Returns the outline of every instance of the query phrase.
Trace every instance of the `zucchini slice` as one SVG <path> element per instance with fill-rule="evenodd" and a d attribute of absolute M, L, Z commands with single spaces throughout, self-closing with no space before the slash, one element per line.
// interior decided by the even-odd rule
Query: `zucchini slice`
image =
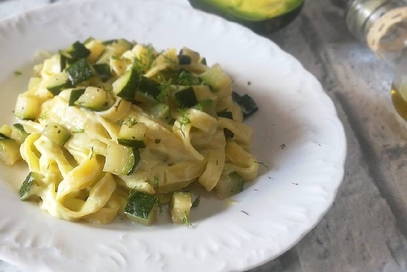
<path fill-rule="evenodd" d="M 151 97 L 156 101 L 161 91 L 160 87 L 160 83 L 157 82 L 151 79 L 144 76 L 141 76 L 139 80 L 139 85 L 138 83 L 137 91 L 138 91 L 147 95 Z"/>
<path fill-rule="evenodd" d="M 15 108 L 14 113 L 16 117 L 22 120 L 35 120 L 38 116 L 40 112 L 41 108 L 41 100 L 39 97 L 31 95 L 26 93 L 23 93 L 18 95 Z"/>
<path fill-rule="evenodd" d="M 93 66 L 97 74 L 104 82 L 111 78 L 113 76 L 110 68 L 109 64 L 96 64 Z"/>
<path fill-rule="evenodd" d="M 242 96 L 235 92 L 232 92 L 232 98 L 240 107 L 242 111 L 244 119 L 245 118 L 246 118 L 258 111 L 258 107 L 253 98 L 246 94 Z"/>
<path fill-rule="evenodd" d="M 119 40 L 114 40 L 104 41 L 103 43 L 106 47 L 105 51 L 103 53 L 97 61 L 96 63 L 99 64 L 104 63 L 109 64 L 110 60 L 112 56 L 120 56 L 125 52 L 129 50 L 133 47 L 132 43 L 124 39 L 117 39 Z"/>
<path fill-rule="evenodd" d="M 199 64 L 200 63 L 204 65 L 207 65 L 207 61 L 205 57 L 201 57 L 199 60 Z"/>
<path fill-rule="evenodd" d="M 71 134 L 69 130 L 62 125 L 58 124 L 54 122 L 50 122 L 45 125 L 43 132 L 42 130 L 42 135 L 46 136 L 48 138 L 52 141 L 61 146 L 62 146 L 68 141 L 71 136 Z"/>
<path fill-rule="evenodd" d="M 147 108 L 146 111 L 147 112 L 148 112 L 153 119 L 159 119 L 165 122 L 165 123 L 169 123 L 171 119 L 170 113 L 170 109 L 168 105 L 164 103 L 158 103 Z"/>
<path fill-rule="evenodd" d="M 217 115 L 219 117 L 221 117 L 233 120 L 233 116 L 232 112 L 226 111 L 222 111 L 224 112 L 218 112 Z"/>
<path fill-rule="evenodd" d="M 47 83 L 46 87 L 49 92 L 55 96 L 59 94 L 62 90 L 72 87 L 72 84 L 66 72 L 62 72 L 60 73 L 55 75 L 50 78 L 47 82 Z"/>
<path fill-rule="evenodd" d="M 140 77 L 137 71 L 133 70 L 129 70 L 129 71 L 119 78 L 112 84 L 113 90 L 114 93 L 118 96 L 124 99 L 124 100 L 133 101 L 139 84 L 140 78 Z"/>
<path fill-rule="evenodd" d="M 83 94 L 74 102 L 72 103 L 76 106 L 88 109 L 94 111 L 103 111 L 108 109 L 112 106 L 114 105 L 115 101 L 114 96 L 109 92 L 104 90 L 104 89 L 91 86 L 90 86 L 85 89 L 85 90 Z"/>
<path fill-rule="evenodd" d="M 206 71 L 199 76 L 203 81 L 211 87 L 214 92 L 217 92 L 223 89 L 224 87 L 232 84 L 231 80 L 224 70 L 223 70 L 219 64 L 215 64 Z"/>
<path fill-rule="evenodd" d="M 119 144 L 127 146 L 134 148 L 142 148 L 146 147 L 145 142 L 145 137 L 147 130 L 147 126 L 143 123 L 139 123 L 133 124 L 123 123 L 120 129 L 117 141 L 118 141 Z"/>
<path fill-rule="evenodd" d="M 170 204 L 170 211 L 171 217 L 173 222 L 177 224 L 185 223 L 185 217 L 189 218 L 192 205 L 192 201 L 191 194 L 190 192 L 174 192 L 171 199 Z"/>
<path fill-rule="evenodd" d="M 89 39 L 83 43 L 85 44 L 85 45 L 88 50 L 89 48 L 90 54 L 87 58 L 90 63 L 95 63 L 100 56 L 105 51 L 106 47 L 102 42 L 103 41 L 93 39 L 89 40 Z"/>
<path fill-rule="evenodd" d="M 69 66 L 69 67 L 65 69 L 69 79 L 74 86 L 95 76 L 95 72 L 93 68 L 85 58 L 82 58 Z"/>
<path fill-rule="evenodd" d="M 212 116 L 216 116 L 215 105 L 214 101 L 208 98 L 205 99 L 200 101 L 192 108 L 199 110 L 208 114 Z"/>
<path fill-rule="evenodd" d="M 10 126 L 6 124 L 0 127 L 0 140 L 3 139 L 10 139 L 12 130 Z"/>
<path fill-rule="evenodd" d="M 89 56 L 91 52 L 90 51 L 84 44 L 78 41 L 77 41 L 71 45 L 66 52 L 68 53 L 71 59 L 73 63 L 80 59 L 85 58 Z"/>
<path fill-rule="evenodd" d="M 18 123 L 15 123 L 11 128 L 11 133 L 10 138 L 14 140 L 19 144 L 22 144 L 29 135 L 30 134 L 26 132 L 22 124 Z"/>
<path fill-rule="evenodd" d="M 30 172 L 25 179 L 22 184 L 19 191 L 21 201 L 22 200 L 28 200 L 32 195 L 32 189 L 34 184 L 41 182 L 43 178 L 44 178 L 42 174 L 33 172 Z"/>
<path fill-rule="evenodd" d="M 179 65 L 188 65 L 192 63 L 191 57 L 186 55 L 178 55 L 178 59 Z"/>
<path fill-rule="evenodd" d="M 178 105 L 178 108 L 182 109 L 186 108 L 190 108 L 194 106 L 198 103 L 198 101 L 193 88 L 191 87 L 185 89 L 174 92 L 174 94 L 173 94 Z"/>
<path fill-rule="evenodd" d="M 16 140 L 10 139 L 1 139 L 0 142 L 0 160 L 4 162 L 7 166 L 10 166 L 14 164 L 21 159 L 20 150 L 20 144 L 15 141 Z"/>
<path fill-rule="evenodd" d="M 190 62 L 188 63 L 178 63 L 181 65 L 185 64 L 186 65 L 193 63 L 199 62 L 200 58 L 200 54 L 199 53 L 192 50 L 186 47 L 183 47 L 180 51 L 178 57 L 179 59 L 184 57 L 188 57 L 190 60 Z"/>
<path fill-rule="evenodd" d="M 68 105 L 70 106 L 74 106 L 74 104 L 79 98 L 80 97 L 83 95 L 86 89 L 84 88 L 81 88 L 77 89 L 73 89 L 70 94 Z"/>
<path fill-rule="evenodd" d="M 218 195 L 220 198 L 225 199 L 230 197 L 238 193 L 243 191 L 244 185 L 244 180 L 238 173 L 234 172 L 229 173 L 231 174 L 225 175 L 223 173 L 218 183 L 215 187 L 215 191 Z"/>
<path fill-rule="evenodd" d="M 112 173 L 116 175 L 130 175 L 134 171 L 140 160 L 140 154 L 138 149 L 129 147 L 112 142 L 107 146 L 106 153 L 106 158 L 104 166 L 103 171 Z"/>
<path fill-rule="evenodd" d="M 124 212 L 125 214 L 131 221 L 140 223 L 144 225 L 149 225 L 153 224 L 156 220 L 158 212 L 158 201 L 157 197 L 141 192 L 136 191 L 132 191 L 129 196 L 127 202 Z"/>

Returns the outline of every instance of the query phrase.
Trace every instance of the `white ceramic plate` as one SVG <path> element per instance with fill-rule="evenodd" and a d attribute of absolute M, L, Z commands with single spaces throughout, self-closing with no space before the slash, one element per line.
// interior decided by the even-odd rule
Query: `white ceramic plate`
<path fill-rule="evenodd" d="M 271 42 L 239 26 L 188 8 L 153 0 L 99 1 L 91 0 L 55 5 L 29 12 L 0 22 L 0 102 L 0 123 L 14 123 L 12 112 L 17 94 L 25 90 L 33 57 L 38 50 L 54 51 L 65 48 L 76 40 L 83 40 L 91 36 L 102 39 L 123 37 L 154 45 L 159 49 L 187 46 L 200 52 L 210 63 L 219 62 L 235 81 L 235 90 L 241 93 L 249 93 L 259 104 L 260 111 L 246 121 L 255 131 L 253 150 L 258 159 L 270 167 L 263 169 L 260 177 L 234 198 L 234 204 L 227 205 L 215 198 L 204 196 L 199 207 L 193 212 L 192 219 L 195 228 L 189 229 L 183 226 L 167 223 L 164 217 L 157 226 L 146 227 L 122 221 L 105 226 L 67 222 L 53 218 L 33 204 L 19 201 L 15 183 L 21 182 L 27 173 L 21 165 L 11 169 L 0 164 L 0 257 L 25 271 L 202 271 L 206 272 L 246 270 L 264 263 L 280 255 L 291 247 L 316 225 L 332 203 L 343 176 L 346 143 L 343 128 L 337 117 L 333 104 L 314 77 L 307 72 L 294 58 L 284 52 Z M 13 75 L 16 70 L 23 72 L 21 76 Z"/>

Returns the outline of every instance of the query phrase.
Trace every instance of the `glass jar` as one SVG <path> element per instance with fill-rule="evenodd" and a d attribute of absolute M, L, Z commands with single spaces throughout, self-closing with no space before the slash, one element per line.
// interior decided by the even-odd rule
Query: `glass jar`
<path fill-rule="evenodd" d="M 398 114 L 407 121 L 407 24 L 407 2 L 402 0 L 342 0 L 342 4 L 346 1 L 346 7 L 345 20 L 349 30 L 356 37 L 367 44 L 374 53 L 380 58 L 386 61 L 394 70 L 394 76 L 390 91 L 392 102 Z"/>

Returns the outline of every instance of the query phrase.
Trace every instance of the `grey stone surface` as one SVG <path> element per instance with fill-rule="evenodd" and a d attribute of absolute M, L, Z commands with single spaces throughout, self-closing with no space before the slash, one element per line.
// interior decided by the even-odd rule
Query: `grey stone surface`
<path fill-rule="evenodd" d="M 393 111 L 390 99 L 390 90 L 392 71 L 386 64 L 376 58 L 365 45 L 358 42 L 349 34 L 343 21 L 343 10 L 333 4 L 328 0 L 308 0 L 301 15 L 287 28 L 268 37 L 293 55 L 313 74 L 319 79 L 327 93 L 335 103 L 339 116 L 345 127 L 348 143 L 348 152 L 345 177 L 334 204 L 319 224 L 294 247 L 278 258 L 251 271 L 252 272 L 304 272 L 381 271 L 390 272 L 407 271 L 407 143 L 407 123 Z M 0 17 L 4 16 L 53 1 L 39 0 L 0 0 Z M 5 262 L 0 262 L 0 272 L 17 271 Z"/>

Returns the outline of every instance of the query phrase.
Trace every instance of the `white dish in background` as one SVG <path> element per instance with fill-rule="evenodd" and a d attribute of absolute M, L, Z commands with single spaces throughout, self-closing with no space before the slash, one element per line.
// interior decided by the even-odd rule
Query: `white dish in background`
<path fill-rule="evenodd" d="M 315 226 L 331 205 L 343 177 L 346 143 L 344 132 L 332 102 L 324 92 L 319 82 L 301 66 L 299 62 L 272 43 L 235 24 L 188 8 L 152 0 L 127 0 L 123 1 L 91 0 L 52 5 L 16 16 L 0 22 L 0 57 L 1 61 L 0 78 L 0 124 L 15 122 L 12 112 L 17 94 L 25 90 L 32 66 L 31 59 L 38 50 L 54 51 L 68 46 L 76 40 L 84 40 L 90 36 L 101 39 L 124 38 L 152 44 L 159 49 L 187 46 L 207 57 L 209 64 L 219 62 L 235 81 L 235 90 L 240 93 L 249 93 L 259 105 L 260 110 L 246 121 L 254 129 L 253 154 L 270 169 L 263 168 L 258 179 L 248 185 L 242 193 L 233 198 L 235 202 L 228 205 L 214 198 L 203 197 L 200 205 L 192 214 L 193 229 L 167 223 L 164 215 L 157 226 L 147 227 L 120 221 L 104 226 L 58 220 L 40 210 L 36 204 L 20 201 L 14 183 L 22 181 L 27 173 L 21 165 L 11 168 L 0 165 L 0 258 L 23 270 L 32 271 L 209 271 L 227 271 L 246 270 L 262 264 L 282 254 L 296 243 Z M 22 76 L 13 75 L 15 70 L 22 71 Z"/>

